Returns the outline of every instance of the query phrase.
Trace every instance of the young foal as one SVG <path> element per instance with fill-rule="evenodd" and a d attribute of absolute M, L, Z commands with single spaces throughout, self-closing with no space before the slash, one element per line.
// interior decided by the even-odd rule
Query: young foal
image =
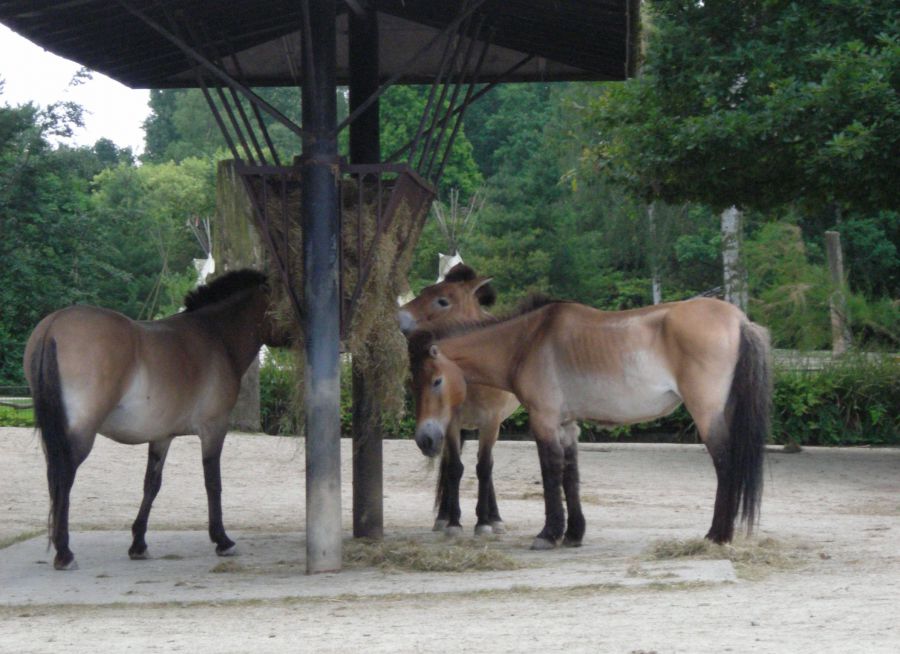
<path fill-rule="evenodd" d="M 492 449 L 497 440 L 501 423 L 520 405 L 512 393 L 473 383 L 468 389 L 466 399 L 448 426 L 443 448 L 422 449 L 423 453 L 430 457 L 442 450 L 442 459 L 436 499 L 438 514 L 434 528 L 456 534 L 461 532 L 460 520 L 459 487 L 464 467 L 461 461 L 461 429 L 477 430 L 479 439 L 476 470 L 478 481 L 478 498 L 476 506 L 476 534 L 502 533 L 504 529 L 497 505 L 492 478 Z M 479 277 L 472 268 L 460 263 L 449 271 L 442 282 L 426 287 L 416 298 L 402 306 L 397 315 L 402 332 L 408 337 L 417 330 L 442 329 L 456 325 L 488 320 L 492 317 L 482 308 L 493 304 L 496 295 L 489 285 L 491 278 Z"/>
<path fill-rule="evenodd" d="M 209 516 L 209 534 L 221 557 L 235 553 L 235 544 L 227 536 L 222 522 L 220 457 L 230 412 L 236 402 L 241 378 L 263 343 L 275 346 L 285 344 L 286 338 L 275 333 L 267 314 L 270 299 L 264 274 L 247 270 L 232 272 L 190 293 L 185 299 L 186 312 L 153 322 L 136 322 L 114 311 L 90 306 L 72 306 L 44 317 L 30 337 L 25 350 L 24 367 L 34 400 L 37 424 L 42 434 L 51 504 L 49 522 L 51 539 L 57 551 L 54 567 L 62 570 L 76 567 L 68 536 L 69 497 L 77 469 L 89 454 L 97 432 L 125 444 L 150 443 L 142 504 L 132 528 L 133 542 L 128 552 L 132 559 L 146 558 L 145 536 L 150 508 L 160 488 L 163 465 L 173 436 L 197 433 L 200 437 Z"/>
<path fill-rule="evenodd" d="M 529 412 L 531 428 L 537 443 L 544 487 L 546 523 L 532 544 L 535 549 L 554 548 L 563 537 L 566 545 L 580 545 L 585 527 L 579 496 L 576 419 L 591 419 L 607 425 L 629 424 L 667 415 L 684 401 L 713 460 L 718 481 L 713 519 L 707 538 L 719 543 L 731 541 L 738 510 L 750 529 L 757 517 L 761 491 L 764 444 L 768 434 L 771 393 L 768 337 L 766 330 L 748 320 L 736 307 L 715 299 L 699 298 L 628 311 L 605 312 L 574 303 L 550 302 L 509 318 L 434 334 L 424 332 L 413 336 L 409 343 L 416 413 L 416 440 L 423 449 L 437 448 L 460 405 L 465 401 L 468 384 L 482 384 L 512 392 Z M 559 486 L 563 486 L 569 518 L 566 526 Z"/>

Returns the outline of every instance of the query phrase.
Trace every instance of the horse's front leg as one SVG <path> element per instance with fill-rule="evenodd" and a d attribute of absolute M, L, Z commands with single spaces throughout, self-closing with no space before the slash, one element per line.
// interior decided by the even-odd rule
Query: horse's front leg
<path fill-rule="evenodd" d="M 208 432 L 201 431 L 201 449 L 203 460 L 204 477 L 207 494 L 209 518 L 209 534 L 211 539 L 216 545 L 216 553 L 220 556 L 231 556 L 237 553 L 236 545 L 226 534 L 222 518 L 221 493 L 222 489 L 220 465 L 220 458 L 226 432 L 225 427 Z"/>
<path fill-rule="evenodd" d="M 479 432 L 479 446 L 476 469 L 478 480 L 478 500 L 476 506 L 477 523 L 475 529 L 475 535 L 499 534 L 504 532 L 505 528 L 498 509 L 492 477 L 493 460 L 492 455 L 492 450 L 498 438 L 501 421 L 499 415 L 493 415 L 490 421 L 480 427 Z"/>
<path fill-rule="evenodd" d="M 442 463 L 442 475 L 444 482 L 441 492 L 441 505 L 445 510 L 446 524 L 444 528 L 445 533 L 450 536 L 457 536 L 462 533 L 460 500 L 459 495 L 460 484 L 464 469 L 461 458 L 462 440 L 460 424 L 455 417 L 449 423 L 446 434 Z"/>
<path fill-rule="evenodd" d="M 555 548 L 563 536 L 565 520 L 561 491 L 564 463 L 564 450 L 558 435 L 558 427 L 554 424 L 540 422 L 532 416 L 531 423 L 539 454 L 544 491 L 545 511 L 545 526 L 532 542 L 532 549 L 542 550 Z"/>
<path fill-rule="evenodd" d="M 167 437 L 161 440 L 149 442 L 148 458 L 144 481 L 143 498 L 138 514 L 132 526 L 133 542 L 128 552 L 130 558 L 134 560 L 147 559 L 147 546 L 145 540 L 149 515 L 154 501 L 161 487 L 163 467 L 172 438 Z"/>

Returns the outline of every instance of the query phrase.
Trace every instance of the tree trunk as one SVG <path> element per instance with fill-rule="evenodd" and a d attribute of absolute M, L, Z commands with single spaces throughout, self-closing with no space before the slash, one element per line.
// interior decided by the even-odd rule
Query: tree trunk
<path fill-rule="evenodd" d="M 837 231 L 825 231 L 827 259 L 832 288 L 832 292 L 829 300 L 830 306 L 832 337 L 832 348 L 833 356 L 839 356 L 845 353 L 851 346 L 851 335 L 849 325 L 849 317 L 846 299 L 840 235 Z"/>
<path fill-rule="evenodd" d="M 747 274 L 742 262 L 741 255 L 743 214 L 737 207 L 733 206 L 722 212 L 721 218 L 723 276 L 724 296 L 725 300 L 739 307 L 742 311 L 746 312 L 748 303 Z"/>
<path fill-rule="evenodd" d="M 657 247 L 657 230 L 656 217 L 657 201 L 653 200 L 648 206 L 647 212 L 648 218 L 650 242 L 650 246 L 648 249 L 651 272 L 652 300 L 654 305 L 662 303 L 662 292 L 660 275 L 659 270 L 659 259 Z"/>

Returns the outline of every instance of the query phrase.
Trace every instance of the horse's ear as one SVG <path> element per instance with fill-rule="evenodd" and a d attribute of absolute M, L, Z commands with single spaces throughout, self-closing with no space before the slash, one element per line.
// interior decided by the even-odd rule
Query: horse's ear
<path fill-rule="evenodd" d="M 490 283 L 493 279 L 492 276 L 476 279 L 472 290 L 473 294 L 482 306 L 492 306 L 496 300 L 496 292 Z"/>
<path fill-rule="evenodd" d="M 437 345 L 431 345 L 429 349 L 429 353 L 430 357 L 435 358 L 437 358 L 439 354 L 440 353 L 438 348 Z"/>

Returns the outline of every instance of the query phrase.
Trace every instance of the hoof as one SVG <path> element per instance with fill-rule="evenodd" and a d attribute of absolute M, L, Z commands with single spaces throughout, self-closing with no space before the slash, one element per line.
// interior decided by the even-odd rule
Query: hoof
<path fill-rule="evenodd" d="M 566 547 L 570 547 L 574 548 L 582 546 L 582 539 L 576 539 L 566 536 L 563 541 L 563 545 Z"/>
<path fill-rule="evenodd" d="M 435 520 L 432 531 L 437 532 L 443 531 L 448 528 L 449 520 L 439 518 Z"/>
<path fill-rule="evenodd" d="M 136 551 L 129 551 L 129 558 L 132 560 L 145 560 L 149 559 L 149 555 L 146 549 L 140 552 Z"/>
<path fill-rule="evenodd" d="M 74 557 L 68 560 L 54 560 L 54 569 L 61 571 L 73 571 L 79 569 Z"/>
<path fill-rule="evenodd" d="M 477 524 L 474 529 L 474 535 L 477 537 L 485 537 L 494 535 L 495 531 L 491 524 Z"/>
<path fill-rule="evenodd" d="M 219 547 L 216 548 L 216 554 L 221 557 L 227 557 L 236 556 L 238 553 L 238 549 L 235 543 L 225 548 Z"/>
<path fill-rule="evenodd" d="M 502 534 L 506 532 L 505 524 L 502 520 L 498 520 L 491 523 L 491 525 L 494 534 Z"/>
<path fill-rule="evenodd" d="M 445 535 L 449 538 L 460 538 L 463 534 L 463 528 L 459 525 L 448 525 L 444 531 Z"/>
<path fill-rule="evenodd" d="M 539 536 L 534 539 L 531 546 L 531 550 L 548 550 L 555 549 L 557 545 L 555 541 L 552 541 Z"/>

